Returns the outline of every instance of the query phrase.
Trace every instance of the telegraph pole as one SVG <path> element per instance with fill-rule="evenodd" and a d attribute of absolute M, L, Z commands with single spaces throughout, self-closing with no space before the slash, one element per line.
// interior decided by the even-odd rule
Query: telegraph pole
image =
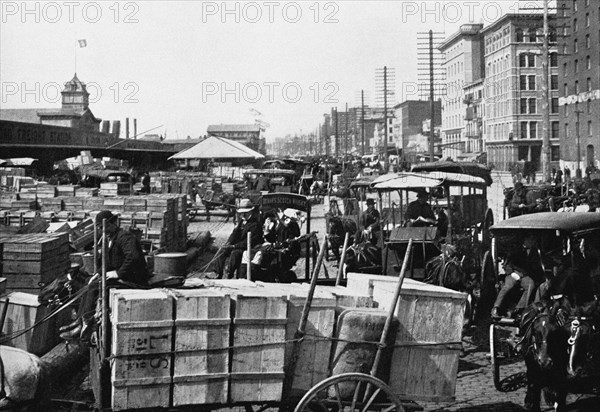
<path fill-rule="evenodd" d="M 543 115 L 542 122 L 542 152 L 541 154 L 543 182 L 547 182 L 551 179 L 550 162 L 550 127 L 549 82 L 549 38 L 548 15 L 548 0 L 543 0 L 543 40 L 542 73 L 542 103 L 541 107 Z"/>
<path fill-rule="evenodd" d="M 384 171 L 386 174 L 389 168 L 388 145 L 388 136 L 387 113 L 387 66 L 384 66 L 384 157 Z"/>
<path fill-rule="evenodd" d="M 362 148 L 361 152 L 364 157 L 365 154 L 365 117 L 364 96 L 364 90 L 361 90 L 361 136 Z"/>
<path fill-rule="evenodd" d="M 339 143 L 338 124 L 338 110 L 336 106 L 335 109 L 335 155 L 336 159 L 338 158 L 339 154 Z"/>
<path fill-rule="evenodd" d="M 434 85 L 433 46 L 433 31 L 429 29 L 429 55 L 430 89 L 430 128 L 429 153 L 430 157 L 429 161 L 434 161 L 434 118 L 435 106 Z"/>
<path fill-rule="evenodd" d="M 576 115 L 576 131 L 577 153 L 577 164 L 576 177 L 581 178 L 582 176 L 581 160 L 580 139 L 580 114 L 584 112 L 580 110 L 579 110 L 577 106 L 575 111 Z"/>
<path fill-rule="evenodd" d="M 345 110 L 345 133 L 344 137 L 345 143 L 345 156 L 349 155 L 348 154 L 348 121 L 349 117 L 348 108 L 348 103 L 346 103 Z"/>

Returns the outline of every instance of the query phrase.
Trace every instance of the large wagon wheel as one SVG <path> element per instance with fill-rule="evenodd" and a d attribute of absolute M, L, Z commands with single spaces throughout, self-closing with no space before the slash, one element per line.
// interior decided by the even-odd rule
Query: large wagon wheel
<path fill-rule="evenodd" d="M 496 295 L 496 287 L 497 277 L 495 264 L 492 255 L 491 250 L 487 250 L 484 254 L 482 260 L 480 276 L 480 289 L 477 307 L 477 319 L 480 320 L 485 318 L 492 308 Z"/>
<path fill-rule="evenodd" d="M 294 412 L 312 411 L 317 412 L 370 411 L 390 412 L 394 411 L 401 412 L 405 411 L 401 401 L 383 381 L 370 375 L 359 373 L 346 373 L 330 377 L 322 381 L 308 391 L 295 408 Z"/>

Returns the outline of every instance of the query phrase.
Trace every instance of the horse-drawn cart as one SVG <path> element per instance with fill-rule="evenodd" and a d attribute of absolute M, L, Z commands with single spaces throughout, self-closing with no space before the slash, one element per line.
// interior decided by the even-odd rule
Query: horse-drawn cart
<path fill-rule="evenodd" d="M 491 227 L 492 241 L 490 270 L 499 291 L 508 276 L 512 275 L 501 270 L 524 239 L 530 238 L 539 258 L 537 264 L 545 274 L 545 282 L 538 287 L 533 304 L 527 308 L 523 314 L 514 315 L 515 304 L 523 292 L 521 287 L 515 287 L 507 294 L 505 308 L 509 314 L 492 319 L 489 333 L 490 353 L 494 384 L 497 390 L 505 392 L 515 390 L 525 384 L 524 373 L 514 373 L 515 369 L 510 366 L 525 359 L 527 388 L 526 403 L 528 407 L 539 405 L 540 388 L 549 387 L 556 391 L 558 406 L 564 407 L 566 393 L 589 393 L 597 390 L 600 374 L 600 308 L 598 304 L 598 269 L 600 253 L 600 215 L 593 213 L 561 213 L 543 212 L 510 218 Z"/>

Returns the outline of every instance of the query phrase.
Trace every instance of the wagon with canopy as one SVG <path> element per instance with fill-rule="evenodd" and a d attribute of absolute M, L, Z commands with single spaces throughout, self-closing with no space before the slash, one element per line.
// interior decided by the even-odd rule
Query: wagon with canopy
<path fill-rule="evenodd" d="M 488 299 L 487 290 L 493 285 L 485 269 L 490 257 L 488 252 L 490 245 L 489 229 L 494 221 L 493 214 L 487 203 L 487 188 L 491 183 L 490 175 L 482 177 L 472 174 L 440 171 L 408 172 L 381 176 L 372 182 L 370 187 L 378 193 L 379 207 L 383 212 L 381 244 L 384 275 L 399 267 L 402 255 L 406 249 L 409 239 L 415 239 L 416 245 L 410 257 L 409 272 L 412 278 L 425 281 L 469 293 L 471 302 L 471 318 L 475 317 L 477 307 L 489 305 L 489 301 L 483 302 L 483 298 Z M 438 212 L 438 224 L 419 227 L 410 226 L 406 214 L 410 201 L 415 198 L 415 192 L 429 190 L 431 207 Z M 385 197 L 390 208 L 384 208 Z"/>

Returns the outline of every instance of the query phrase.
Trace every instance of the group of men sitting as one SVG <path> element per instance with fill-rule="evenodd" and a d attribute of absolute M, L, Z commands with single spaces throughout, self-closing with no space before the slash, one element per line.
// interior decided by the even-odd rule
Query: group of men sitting
<path fill-rule="evenodd" d="M 582 305 L 595 299 L 600 295 L 600 239 L 593 237 L 587 237 L 580 240 L 576 244 L 572 245 L 570 253 L 563 253 L 562 250 L 550 252 L 542 256 L 538 247 L 537 239 L 533 234 L 529 234 L 523 239 L 519 248 L 508 253 L 504 266 L 506 276 L 504 284 L 497 296 L 491 314 L 492 318 L 499 318 L 505 315 L 516 318 L 520 316 L 528 305 L 533 302 L 548 303 L 556 296 L 563 296 L 575 305 Z M 513 310 L 507 311 L 511 306 L 507 299 L 515 287 L 523 288 L 522 294 Z"/>
<path fill-rule="evenodd" d="M 253 280 L 282 281 L 279 276 L 290 270 L 294 266 L 300 255 L 300 244 L 297 240 L 300 236 L 300 229 L 296 212 L 292 209 L 278 210 L 273 210 L 261 215 L 257 206 L 252 203 L 250 199 L 242 199 L 237 209 L 238 217 L 237 223 L 226 243 L 219 251 L 209 267 L 209 271 L 215 272 L 218 278 L 245 278 L 247 273 L 247 265 L 251 264 L 251 272 Z M 247 256 L 247 245 L 248 233 L 250 237 L 252 256 Z M 228 257 L 230 263 L 226 265 Z"/>

